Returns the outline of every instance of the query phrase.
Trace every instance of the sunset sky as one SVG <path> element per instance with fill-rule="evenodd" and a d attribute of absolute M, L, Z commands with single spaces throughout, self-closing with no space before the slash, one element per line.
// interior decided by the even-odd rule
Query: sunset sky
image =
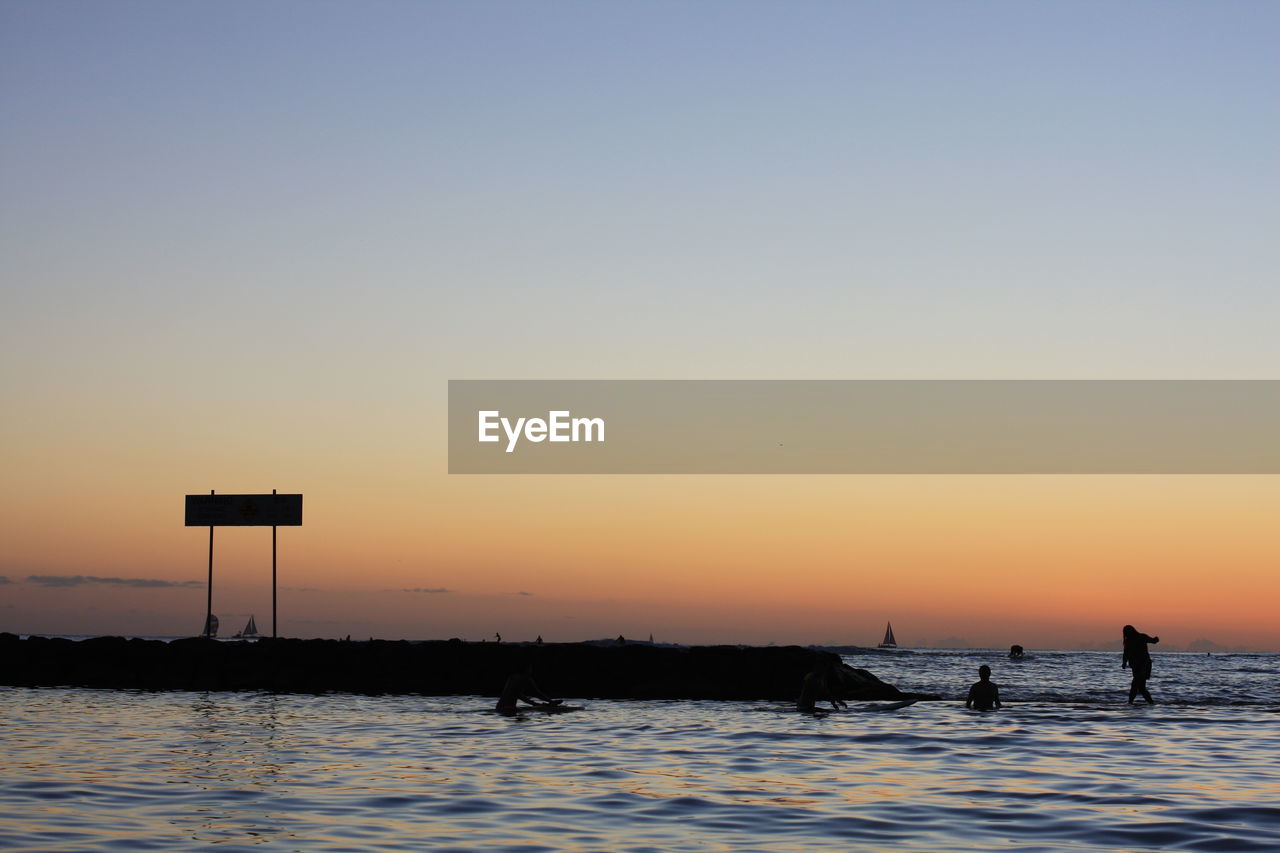
<path fill-rule="evenodd" d="M 1280 5 L 1263 2 L 847 2 L 80 2 L 8 0 L 0 4 L 0 471 L 0 630 L 24 633 L 191 635 L 204 621 L 207 529 L 182 527 L 185 493 L 303 492 L 304 526 L 280 529 L 280 632 L 286 636 L 578 640 L 621 635 L 679 642 L 875 644 L 889 619 L 903 645 L 1070 647 L 1115 643 L 1125 622 L 1180 648 L 1197 641 L 1280 651 L 1280 476 L 472 476 L 447 474 L 446 397 L 448 379 L 1280 379 L 1280 53 Z M 216 533 L 214 610 L 231 630 L 251 614 L 270 631 L 270 530 L 234 527 Z"/>

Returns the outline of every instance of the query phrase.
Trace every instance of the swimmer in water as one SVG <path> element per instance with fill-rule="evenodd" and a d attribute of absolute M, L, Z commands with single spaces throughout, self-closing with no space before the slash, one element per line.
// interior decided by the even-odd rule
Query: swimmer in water
<path fill-rule="evenodd" d="M 998 686 L 990 680 L 991 672 L 990 667 L 984 664 L 979 669 L 980 680 L 972 685 L 965 703 L 967 708 L 983 711 L 1001 708 Z"/>
<path fill-rule="evenodd" d="M 518 710 L 517 701 L 522 701 L 533 707 L 552 706 L 559 705 L 564 700 L 552 699 L 544 693 L 534 680 L 532 673 L 533 668 L 531 664 L 522 671 L 509 676 L 495 708 L 499 713 L 512 714 Z M 537 697 L 545 701 L 539 702 L 533 697 Z"/>
<path fill-rule="evenodd" d="M 846 703 L 836 695 L 840 681 L 833 662 L 828 658 L 823 657 L 817 660 L 813 669 L 804 676 L 801 693 L 797 701 L 796 707 L 798 711 L 810 713 L 816 711 L 816 703 L 821 700 L 829 701 L 834 710 L 848 707 Z"/>

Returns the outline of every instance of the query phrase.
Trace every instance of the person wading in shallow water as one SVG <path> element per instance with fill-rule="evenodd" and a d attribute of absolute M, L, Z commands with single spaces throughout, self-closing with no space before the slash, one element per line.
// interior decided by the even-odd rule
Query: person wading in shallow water
<path fill-rule="evenodd" d="M 1134 704 L 1136 696 L 1140 693 L 1146 700 L 1148 704 L 1154 704 L 1151 696 L 1146 688 L 1146 683 L 1152 672 L 1152 662 L 1147 645 L 1159 643 L 1159 637 L 1152 637 L 1138 631 L 1131 625 L 1125 625 L 1123 629 L 1123 645 L 1122 668 L 1131 668 L 1132 678 L 1128 700 L 1129 704 Z"/>
<path fill-rule="evenodd" d="M 979 667 L 979 674 L 980 680 L 971 686 L 966 702 L 966 708 L 983 711 L 1001 708 L 998 688 L 996 684 L 990 681 L 991 672 L 990 667 L 985 664 Z"/>

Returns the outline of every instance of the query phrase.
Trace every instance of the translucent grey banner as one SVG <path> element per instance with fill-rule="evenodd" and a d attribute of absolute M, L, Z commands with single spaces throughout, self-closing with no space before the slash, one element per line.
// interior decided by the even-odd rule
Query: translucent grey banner
<path fill-rule="evenodd" d="M 1280 380 L 1095 381 L 555 380 L 450 380 L 449 385 L 449 472 L 463 474 L 1280 474 Z"/>

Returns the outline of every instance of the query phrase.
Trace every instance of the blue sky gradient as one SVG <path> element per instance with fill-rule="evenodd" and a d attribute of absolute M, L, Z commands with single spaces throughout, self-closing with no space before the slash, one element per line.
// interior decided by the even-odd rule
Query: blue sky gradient
<path fill-rule="evenodd" d="M 10 0 L 0 5 L 0 385 L 8 412 L 0 438 L 15 495 L 7 503 L 10 542 L 55 528 L 68 493 L 125 487 L 176 502 L 185 491 L 331 488 L 353 497 L 419 488 L 433 500 L 482 508 L 499 485 L 460 484 L 445 477 L 445 381 L 450 378 L 1275 378 L 1280 361 L 1280 240 L 1280 6 L 1267 2 L 265 2 L 255 3 Z M 0 566 L 7 575 L 120 575 L 70 554 L 35 566 L 28 543 Z M 456 586 L 429 573 L 385 580 L 387 588 Z M 158 520 L 117 522 L 137 550 Z"/>

